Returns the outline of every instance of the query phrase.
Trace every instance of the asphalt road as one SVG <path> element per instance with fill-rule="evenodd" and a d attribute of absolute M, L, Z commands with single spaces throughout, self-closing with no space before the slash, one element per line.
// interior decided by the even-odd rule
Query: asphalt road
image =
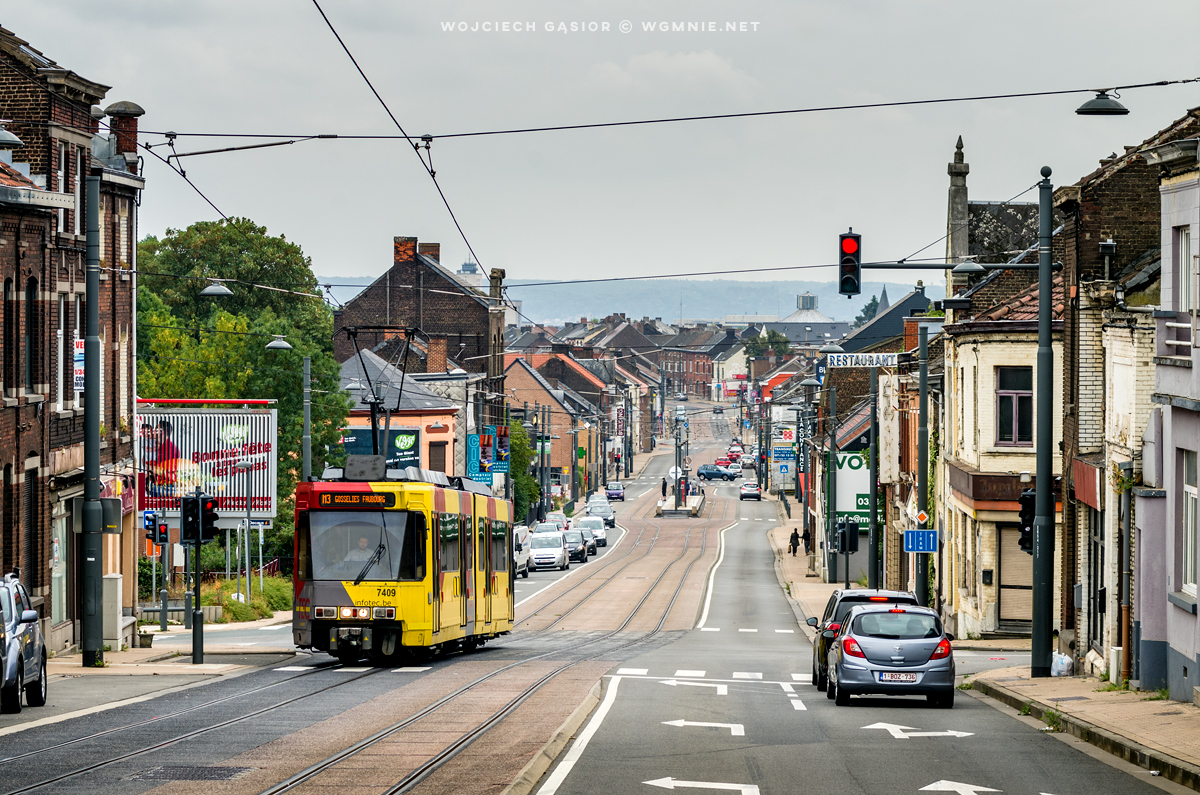
<path fill-rule="evenodd" d="M 925 791 L 1135 795 L 1162 791 L 1152 783 L 1077 749 L 962 691 L 953 710 L 933 709 L 921 697 L 854 697 L 849 707 L 837 707 L 811 685 L 811 649 L 777 583 L 765 530 L 775 522 L 772 504 L 744 503 L 738 516 L 748 518 L 725 532 L 725 552 L 715 574 L 710 603 L 700 625 L 677 640 L 623 662 L 609 672 L 601 704 L 536 790 L 540 795 L 582 795 L 595 792 L 652 793 L 661 788 L 739 791 L 744 795 L 807 792 L 882 795 Z M 956 653 L 960 673 L 1017 662 L 1019 655 L 985 652 Z M 908 738 L 914 732 L 963 732 Z"/>

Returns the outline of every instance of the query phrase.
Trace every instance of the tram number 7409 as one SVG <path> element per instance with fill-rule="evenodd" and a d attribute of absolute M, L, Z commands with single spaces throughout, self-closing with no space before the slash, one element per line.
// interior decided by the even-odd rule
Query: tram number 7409
<path fill-rule="evenodd" d="M 396 597 L 396 588 L 385 588 L 381 587 L 377 589 L 377 595 L 381 597 Z"/>

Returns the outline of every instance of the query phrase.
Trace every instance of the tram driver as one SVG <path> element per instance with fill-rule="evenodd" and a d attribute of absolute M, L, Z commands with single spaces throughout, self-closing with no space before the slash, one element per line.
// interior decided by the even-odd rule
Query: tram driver
<path fill-rule="evenodd" d="M 343 560 L 347 562 L 363 562 L 369 560 L 375 551 L 370 547 L 370 542 L 367 536 L 360 534 L 358 540 L 357 547 L 352 548 L 348 551 Z"/>

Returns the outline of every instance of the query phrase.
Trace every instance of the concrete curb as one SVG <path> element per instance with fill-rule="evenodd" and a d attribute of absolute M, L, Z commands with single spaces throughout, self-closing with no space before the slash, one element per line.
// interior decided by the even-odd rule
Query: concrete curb
<path fill-rule="evenodd" d="M 811 642 L 815 641 L 816 631 L 806 623 L 808 618 L 802 606 L 791 592 L 791 581 L 787 580 L 783 573 L 782 564 L 783 549 L 775 544 L 770 531 L 774 528 L 770 528 L 766 532 L 773 553 L 775 574 L 780 585 L 797 621 L 798 626 L 807 639 Z"/>
<path fill-rule="evenodd" d="M 556 730 L 547 742 L 521 771 L 513 782 L 501 792 L 501 795 L 527 795 L 532 791 L 592 712 L 600 702 L 601 681 L 597 681 L 583 701 L 576 709 Z"/>
<path fill-rule="evenodd" d="M 1130 763 L 1152 771 L 1157 771 L 1165 778 L 1189 788 L 1200 790 L 1200 767 L 1147 747 L 1129 738 L 1119 735 L 1067 714 L 1059 713 L 1059 721 L 1062 731 L 1087 742 Z M 1027 698 L 1022 694 L 984 679 L 972 681 L 972 688 L 1020 712 L 1028 705 L 1028 714 L 1043 721 L 1048 711 L 1056 711 L 1053 706 L 1042 701 Z"/>
<path fill-rule="evenodd" d="M 963 645 L 957 645 L 952 642 L 952 647 L 954 650 L 971 651 L 991 651 L 1003 653 L 1019 653 L 1023 652 L 1028 653 L 1031 649 L 1016 647 L 997 647 L 985 646 Z"/>

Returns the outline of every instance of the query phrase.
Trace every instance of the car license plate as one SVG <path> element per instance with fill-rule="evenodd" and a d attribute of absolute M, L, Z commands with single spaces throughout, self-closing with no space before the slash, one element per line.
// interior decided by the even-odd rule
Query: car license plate
<path fill-rule="evenodd" d="M 881 672 L 878 679 L 882 682 L 907 682 L 911 683 L 917 681 L 917 674 L 913 673 L 889 672 Z"/>

